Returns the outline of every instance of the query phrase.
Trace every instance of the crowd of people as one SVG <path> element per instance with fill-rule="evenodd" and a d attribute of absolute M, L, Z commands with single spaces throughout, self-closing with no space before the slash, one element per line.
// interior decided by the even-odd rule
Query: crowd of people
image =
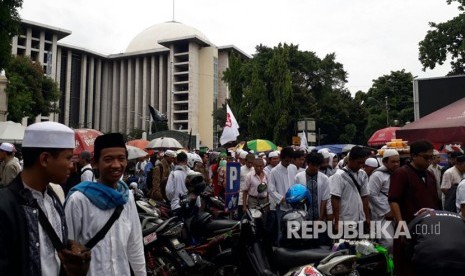
<path fill-rule="evenodd" d="M 266 227 L 271 233 L 270 237 L 278 246 L 285 235 L 281 228 L 283 216 L 293 208 L 286 201 L 286 194 L 293 185 L 305 185 L 309 195 L 304 205 L 308 221 L 330 222 L 335 226 L 334 233 L 340 231 L 339 224 L 346 222 L 362 223 L 369 230 L 371 220 L 384 224 L 387 232 L 376 239 L 394 256 L 396 275 L 417 275 L 416 265 L 422 264 L 421 268 L 432 267 L 441 271 L 460 271 L 456 264 L 465 265 L 460 255 L 448 262 L 424 264 L 424 258 L 405 258 L 404 248 L 412 245 L 412 241 L 393 235 L 399 223 L 430 223 L 424 216 L 418 221 L 418 211 L 423 209 L 452 211 L 456 216 L 443 216 L 444 219 L 461 218 L 465 213 L 465 156 L 454 153 L 450 155 L 448 168 L 439 167 L 439 154 L 428 141 L 411 142 L 409 159 L 404 161 L 395 149 L 386 149 L 381 156 L 356 145 L 347 152 L 336 154 L 326 149 L 314 150 L 286 147 L 281 150 L 263 153 L 241 150 L 224 152 L 171 150 L 156 151 L 153 155 L 138 160 L 130 178 L 127 174 L 128 158 L 123 136 L 116 132 L 97 137 L 93 154 L 85 151 L 74 157 L 74 132 L 62 124 L 44 121 L 27 127 L 22 145 L 21 160 L 15 159 L 15 146 L 6 142 L 0 145 L 0 182 L 3 186 L 0 190 L 0 275 L 58 275 L 63 272 L 73 275 L 132 275 L 146 275 L 141 228 L 133 195 L 129 188 L 132 181 L 150 199 L 170 203 L 172 215 L 177 215 L 182 197 L 188 194 L 186 178 L 190 171 L 197 171 L 218 197 L 223 198 L 225 194 L 227 162 L 240 162 L 240 190 L 236 218 L 240 218 L 247 209 L 270 203 L 266 213 Z M 422 233 L 413 233 L 415 243 L 445 239 L 444 235 L 426 235 Z M 447 223 L 454 226 L 443 231 L 463 231 L 465 224 Z M 331 240 L 327 237 L 318 241 L 325 244 Z"/>

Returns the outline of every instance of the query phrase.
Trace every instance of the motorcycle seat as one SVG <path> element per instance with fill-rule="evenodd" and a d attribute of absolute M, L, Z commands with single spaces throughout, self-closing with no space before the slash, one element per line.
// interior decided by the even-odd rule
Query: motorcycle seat
<path fill-rule="evenodd" d="M 303 250 L 299 249 L 293 249 L 278 247 L 273 249 L 273 263 L 280 267 L 284 267 L 289 268 L 316 263 L 320 261 L 333 252 L 331 250 L 322 248 L 308 249 Z"/>
<path fill-rule="evenodd" d="M 206 230 L 209 232 L 217 234 L 226 232 L 238 226 L 239 226 L 240 222 L 239 221 L 231 220 L 210 220 L 205 226 Z"/>

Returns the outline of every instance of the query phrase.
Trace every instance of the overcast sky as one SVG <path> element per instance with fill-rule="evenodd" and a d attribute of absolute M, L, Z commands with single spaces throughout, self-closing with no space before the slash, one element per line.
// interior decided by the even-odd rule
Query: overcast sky
<path fill-rule="evenodd" d="M 281 42 L 298 44 L 300 50 L 313 51 L 321 58 L 335 51 L 338 62 L 342 63 L 349 76 L 346 87 L 353 93 L 359 90 L 366 91 L 372 86 L 372 80 L 394 71 L 403 69 L 420 78 L 444 76 L 450 69 L 449 64 L 424 72 L 418 59 L 418 44 L 424 37 L 429 27 L 428 22 L 444 22 L 459 14 L 455 4 L 447 5 L 446 0 L 174 0 L 175 20 L 191 26 L 201 31 L 213 43 L 218 46 L 234 44 L 250 55 L 255 54 L 255 45 L 262 44 L 272 47 Z M 173 20 L 173 0 L 23 0 L 23 8 L 19 11 L 22 18 L 72 31 L 71 35 L 60 41 L 106 54 L 123 53 L 129 43 L 138 33 L 155 24 Z"/>

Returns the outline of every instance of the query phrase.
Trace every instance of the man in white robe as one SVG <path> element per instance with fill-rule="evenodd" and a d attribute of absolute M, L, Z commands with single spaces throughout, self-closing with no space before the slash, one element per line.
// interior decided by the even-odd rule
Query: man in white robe
<path fill-rule="evenodd" d="M 130 267 L 136 276 L 146 275 L 145 261 L 141 227 L 133 195 L 129 190 L 126 184 L 120 180 L 127 166 L 127 152 L 122 134 L 116 133 L 111 133 L 96 137 L 93 165 L 99 173 L 97 182 L 83 182 L 71 189 L 65 204 L 65 212 L 67 224 L 69 228 L 68 237 L 78 241 L 83 244 L 87 244 L 104 226 L 112 215 L 117 207 L 123 206 L 120 216 L 113 224 L 102 240 L 100 240 L 91 250 L 92 256 L 88 276 L 97 275 L 131 275 Z"/>

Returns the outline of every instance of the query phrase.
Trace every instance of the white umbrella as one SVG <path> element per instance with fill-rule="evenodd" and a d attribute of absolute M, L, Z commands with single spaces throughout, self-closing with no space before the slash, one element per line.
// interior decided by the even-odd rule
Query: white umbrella
<path fill-rule="evenodd" d="M 162 138 L 157 138 L 152 140 L 147 147 L 149 149 L 163 149 L 167 148 L 174 149 L 180 149 L 184 147 L 176 140 L 176 139 L 168 137 L 160 137 Z"/>
<path fill-rule="evenodd" d="M 128 160 L 135 159 L 147 156 L 148 153 L 141 149 L 133 146 L 127 145 L 126 146 L 128 153 Z"/>
<path fill-rule="evenodd" d="M 17 143 L 22 143 L 26 127 L 25 127 L 19 123 L 17 123 L 10 121 L 6 121 L 8 122 L 0 122 L 0 142 Z"/>

